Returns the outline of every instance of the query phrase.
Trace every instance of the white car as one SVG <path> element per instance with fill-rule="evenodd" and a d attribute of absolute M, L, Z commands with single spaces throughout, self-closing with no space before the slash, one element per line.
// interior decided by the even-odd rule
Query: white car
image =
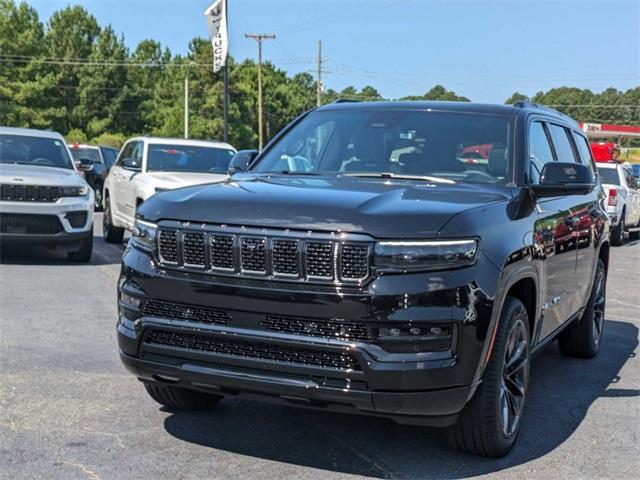
<path fill-rule="evenodd" d="M 607 195 L 607 212 L 610 218 L 611 226 L 611 237 L 613 245 L 620 245 L 624 243 L 625 231 L 628 231 L 631 239 L 640 239 L 640 194 L 639 187 L 630 169 L 619 163 L 596 163 L 601 183 Z"/>
<path fill-rule="evenodd" d="M 71 260 L 88 262 L 92 255 L 94 195 L 92 190 L 78 172 L 63 137 L 56 132 L 17 128 L 0 127 L 0 242 L 5 243 L 21 243 L 35 242 L 50 247 L 65 247 Z M 80 163 L 79 169 L 89 169 L 90 162 Z"/>
<path fill-rule="evenodd" d="M 225 143 L 219 142 L 143 137 L 137 137 L 129 140 L 122 148 L 115 163 L 110 170 L 104 185 L 104 202 L 103 233 L 105 241 L 112 243 L 122 242 L 124 231 L 133 229 L 136 210 L 139 205 L 157 192 L 189 186 L 226 181 L 228 177 L 228 166 L 236 151 L 233 147 Z"/>

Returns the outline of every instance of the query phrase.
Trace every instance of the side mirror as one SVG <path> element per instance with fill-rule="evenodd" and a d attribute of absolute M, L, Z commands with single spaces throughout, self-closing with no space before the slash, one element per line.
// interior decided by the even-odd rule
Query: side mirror
<path fill-rule="evenodd" d="M 568 162 L 550 162 L 545 164 L 541 173 L 540 183 L 532 186 L 533 191 L 537 197 L 548 197 L 570 195 L 579 195 L 591 192 L 595 187 L 594 179 L 590 169 L 586 166 L 581 164 Z"/>
<path fill-rule="evenodd" d="M 229 165 L 228 172 L 229 174 L 233 174 L 239 172 L 246 171 L 250 165 L 257 156 L 259 154 L 258 150 L 241 150 L 236 153 L 233 157 Z"/>
<path fill-rule="evenodd" d="M 134 158 L 125 158 L 122 163 L 122 167 L 127 170 L 136 171 L 141 171 L 141 165 L 139 160 Z"/>
<path fill-rule="evenodd" d="M 93 162 L 89 159 L 85 158 L 79 158 L 75 163 L 77 169 L 83 172 L 89 172 L 93 170 L 94 166 Z"/>

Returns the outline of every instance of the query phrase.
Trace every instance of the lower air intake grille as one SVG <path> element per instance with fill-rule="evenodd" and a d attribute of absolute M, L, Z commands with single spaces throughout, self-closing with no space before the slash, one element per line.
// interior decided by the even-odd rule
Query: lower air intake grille
<path fill-rule="evenodd" d="M 304 348 L 274 345 L 266 343 L 256 343 L 237 339 L 210 337 L 202 335 L 177 333 L 157 331 L 151 331 L 145 340 L 145 344 L 186 350 L 262 360 L 281 362 L 285 363 L 343 370 L 361 370 L 356 358 L 347 353 L 312 350 Z"/>
<path fill-rule="evenodd" d="M 44 235 L 61 233 L 63 229 L 58 217 L 54 215 L 10 214 L 12 213 L 0 213 L 0 233 L 9 234 L 40 234 Z"/>
<path fill-rule="evenodd" d="M 306 335 L 345 340 L 366 341 L 371 341 L 371 336 L 366 326 L 354 322 L 350 322 L 342 320 L 328 320 L 312 318 L 269 314 L 266 320 L 262 322 L 265 328 L 270 331 L 293 334 Z"/>
<path fill-rule="evenodd" d="M 142 311 L 143 315 L 156 317 L 185 320 L 210 324 L 216 324 L 225 325 L 232 320 L 227 311 L 210 307 L 155 300 L 150 300 L 145 302 Z"/>

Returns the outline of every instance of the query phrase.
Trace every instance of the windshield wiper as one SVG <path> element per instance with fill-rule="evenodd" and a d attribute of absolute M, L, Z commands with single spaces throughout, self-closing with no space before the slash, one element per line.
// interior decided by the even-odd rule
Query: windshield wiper
<path fill-rule="evenodd" d="M 375 173 L 343 173 L 338 175 L 341 176 L 353 177 L 372 178 L 383 178 L 405 180 L 410 180 L 427 181 L 435 183 L 454 184 L 456 183 L 452 180 L 429 176 L 410 175 L 398 174 L 390 172 L 385 172 Z"/>
<path fill-rule="evenodd" d="M 260 172 L 260 173 L 268 175 L 282 175 L 313 176 L 320 176 L 323 174 L 316 172 L 293 171 L 287 170 L 281 170 L 283 171 L 265 172 Z"/>

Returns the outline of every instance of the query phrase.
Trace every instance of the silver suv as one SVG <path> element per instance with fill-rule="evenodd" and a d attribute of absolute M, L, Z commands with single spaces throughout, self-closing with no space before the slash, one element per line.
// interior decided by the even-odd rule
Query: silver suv
<path fill-rule="evenodd" d="M 78 172 L 91 168 L 90 162 L 80 162 L 76 168 L 63 136 L 55 132 L 16 128 L 0 127 L 0 241 L 17 243 L 34 242 L 50 247 L 62 246 L 66 249 L 71 260 L 88 262 L 92 256 L 94 195 L 92 190 Z"/>

